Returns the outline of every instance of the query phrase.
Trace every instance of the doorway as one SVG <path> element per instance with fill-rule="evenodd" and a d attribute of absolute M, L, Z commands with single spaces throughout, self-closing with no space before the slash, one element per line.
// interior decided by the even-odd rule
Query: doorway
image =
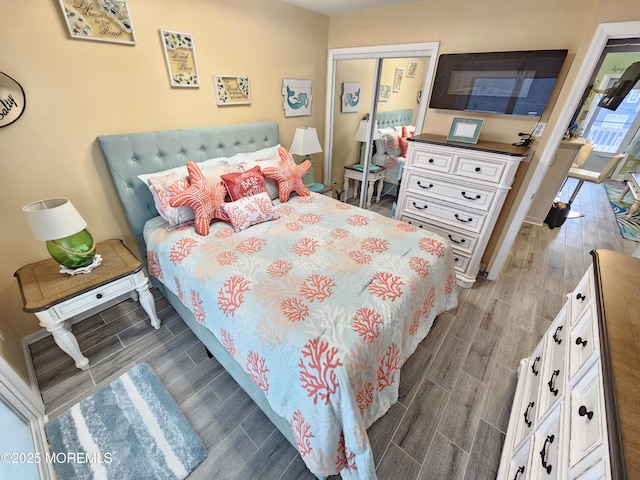
<path fill-rule="evenodd" d="M 536 193 L 542 184 L 548 168 L 552 163 L 556 152 L 569 126 L 573 123 L 574 115 L 582 100 L 589 83 L 608 42 L 613 39 L 640 38 L 640 21 L 628 21 L 630 22 L 606 23 L 598 25 L 590 46 L 588 50 L 574 82 L 569 91 L 570 92 L 547 143 L 546 147 L 540 158 L 539 164 L 521 195 L 516 212 L 511 219 L 509 227 L 500 240 L 500 246 L 491 265 L 487 270 L 489 280 L 496 280 L 504 265 L 527 213 L 530 208 Z"/>
<path fill-rule="evenodd" d="M 627 151 L 632 140 L 636 135 L 640 127 L 640 85 L 636 85 L 618 106 L 613 110 L 600 106 L 600 102 L 605 92 L 616 84 L 626 69 L 634 63 L 640 61 L 640 39 L 630 39 L 610 40 L 605 47 L 599 61 L 599 65 L 594 71 L 589 89 L 584 101 L 576 115 L 576 121 L 572 128 L 582 132 L 584 138 L 589 140 L 594 146 L 593 151 L 582 167 L 588 170 L 600 172 L 613 156 Z"/>

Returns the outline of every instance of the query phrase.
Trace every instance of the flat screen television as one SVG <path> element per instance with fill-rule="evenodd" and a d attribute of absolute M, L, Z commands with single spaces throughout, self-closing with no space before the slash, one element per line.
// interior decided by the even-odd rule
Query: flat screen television
<path fill-rule="evenodd" d="M 532 116 L 541 116 L 548 102 L 567 54 L 568 50 L 535 50 L 533 51 L 521 51 L 451 54 L 442 54 L 439 58 L 429 105 L 432 108 L 485 113 Z"/>
<path fill-rule="evenodd" d="M 609 89 L 607 89 L 599 103 L 598 106 L 606 108 L 615 111 L 620 104 L 631 90 L 640 80 L 640 62 L 635 62 L 626 69 L 620 79 Z"/>

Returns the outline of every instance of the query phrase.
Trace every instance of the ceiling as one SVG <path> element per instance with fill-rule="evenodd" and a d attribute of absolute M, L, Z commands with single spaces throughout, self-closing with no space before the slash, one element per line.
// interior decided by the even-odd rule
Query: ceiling
<path fill-rule="evenodd" d="M 402 4 L 411 3 L 417 0 L 284 0 L 285 2 L 299 6 L 309 10 L 329 16 L 355 12 L 377 8 Z"/>

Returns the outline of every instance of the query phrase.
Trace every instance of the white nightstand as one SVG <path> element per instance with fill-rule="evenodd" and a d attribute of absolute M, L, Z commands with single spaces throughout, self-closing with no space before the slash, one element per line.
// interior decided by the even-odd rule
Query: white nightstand
<path fill-rule="evenodd" d="M 370 209 L 373 194 L 374 184 L 379 181 L 376 201 L 379 203 L 385 175 L 385 167 L 378 166 L 376 170 L 368 172 L 368 185 L 366 207 Z M 363 179 L 364 172 L 360 169 L 354 167 L 359 164 L 349 165 L 344 167 L 344 199 L 345 203 L 349 199 L 348 192 L 349 192 L 350 180 L 355 180 L 356 182 L 354 189 L 355 195 L 353 196 L 358 197 L 359 187 Z"/>
<path fill-rule="evenodd" d="M 35 314 L 40 321 L 40 325 L 49 331 L 60 348 L 74 359 L 76 367 L 84 370 L 88 368 L 90 362 L 81 352 L 76 339 L 67 323 L 68 319 L 93 309 L 128 292 L 139 302 L 151 319 L 151 325 L 156 329 L 160 329 L 160 321 L 157 316 L 153 297 L 148 288 L 148 280 L 143 271 L 143 265 L 128 249 L 121 240 L 107 240 L 96 245 L 96 252 L 102 256 L 103 260 L 100 266 L 86 274 L 68 275 L 59 273 L 60 265 L 52 258 L 24 266 L 15 272 L 23 299 L 24 310 Z"/>

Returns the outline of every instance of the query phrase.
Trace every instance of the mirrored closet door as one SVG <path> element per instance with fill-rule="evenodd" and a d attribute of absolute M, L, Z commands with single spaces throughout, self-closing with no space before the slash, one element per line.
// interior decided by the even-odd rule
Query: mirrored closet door
<path fill-rule="evenodd" d="M 434 70 L 438 43 L 369 47 L 331 50 L 329 56 L 329 93 L 327 97 L 327 118 L 325 160 L 325 183 L 331 183 L 339 194 L 339 199 L 368 209 L 387 197 L 388 210 L 380 213 L 390 214 L 389 197 L 396 198 L 404 158 L 400 146 L 404 126 L 406 135 L 408 131 L 421 133 L 428 95 L 422 95 L 431 83 Z"/>

